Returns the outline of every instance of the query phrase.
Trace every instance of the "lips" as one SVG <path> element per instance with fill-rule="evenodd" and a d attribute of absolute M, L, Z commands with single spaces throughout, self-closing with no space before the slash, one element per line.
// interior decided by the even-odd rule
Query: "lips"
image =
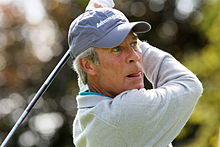
<path fill-rule="evenodd" d="M 142 72 L 134 72 L 136 73 L 132 73 L 126 76 L 126 77 L 131 78 L 137 78 L 142 77 Z"/>

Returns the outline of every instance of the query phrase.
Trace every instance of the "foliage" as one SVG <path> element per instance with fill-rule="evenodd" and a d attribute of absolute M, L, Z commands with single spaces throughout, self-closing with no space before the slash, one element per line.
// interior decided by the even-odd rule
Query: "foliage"
<path fill-rule="evenodd" d="M 220 78 L 219 76 L 220 72 L 220 51 L 219 53 L 220 47 L 220 39 L 219 34 L 220 30 L 219 26 L 220 22 L 220 14 L 219 10 L 220 6 L 220 1 L 206 1 L 207 4 L 202 7 L 203 15 L 203 20 L 199 26 L 200 31 L 206 35 L 208 39 L 208 43 L 203 47 L 201 51 L 185 57 L 185 64 L 193 71 L 199 76 L 202 81 L 204 88 L 204 93 L 195 110 L 190 120 L 189 125 L 197 125 L 195 133 L 195 139 L 187 144 L 186 147 L 190 146 L 201 147 L 217 147 L 217 143 L 220 123 L 220 110 L 219 112 L 220 104 L 220 96 L 219 98 L 220 90 L 220 86 L 219 82 Z"/>

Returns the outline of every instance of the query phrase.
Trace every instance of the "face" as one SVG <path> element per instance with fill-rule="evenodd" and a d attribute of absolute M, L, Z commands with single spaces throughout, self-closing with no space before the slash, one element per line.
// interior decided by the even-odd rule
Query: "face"
<path fill-rule="evenodd" d="M 96 92 L 107 95 L 113 97 L 126 90 L 137 89 L 143 88 L 144 86 L 143 78 L 142 59 L 142 55 L 141 50 L 138 45 L 137 35 L 133 33 L 129 33 L 129 34 L 126 38 L 119 46 L 112 48 L 97 48 L 96 50 L 99 60 L 100 64 L 98 65 L 93 65 L 94 67 L 95 74 L 89 77 L 90 84 L 90 90 L 94 92 Z"/>

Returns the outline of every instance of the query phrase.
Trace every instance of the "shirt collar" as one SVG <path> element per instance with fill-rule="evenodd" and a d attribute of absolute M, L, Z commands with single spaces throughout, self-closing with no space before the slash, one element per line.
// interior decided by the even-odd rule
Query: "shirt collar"
<path fill-rule="evenodd" d="M 76 99 L 77 100 L 78 108 L 79 109 L 87 108 L 91 108 L 95 106 L 100 102 L 104 100 L 112 100 L 112 98 L 106 95 L 101 94 L 93 92 L 89 92 L 85 91 L 84 92 L 80 92 Z"/>
<path fill-rule="evenodd" d="M 107 97 L 111 97 L 103 94 L 102 94 L 94 92 L 82 91 L 84 92 L 80 92 L 79 95 L 83 96 L 81 95 L 95 95 Z"/>

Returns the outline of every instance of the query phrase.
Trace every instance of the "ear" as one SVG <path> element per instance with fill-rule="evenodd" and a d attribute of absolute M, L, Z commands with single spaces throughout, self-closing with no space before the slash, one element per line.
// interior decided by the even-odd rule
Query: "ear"
<path fill-rule="evenodd" d="M 90 75 L 95 75 L 97 73 L 96 68 L 97 64 L 96 66 L 91 60 L 85 58 L 81 58 L 80 61 L 80 65 L 84 72 L 85 72 Z"/>

